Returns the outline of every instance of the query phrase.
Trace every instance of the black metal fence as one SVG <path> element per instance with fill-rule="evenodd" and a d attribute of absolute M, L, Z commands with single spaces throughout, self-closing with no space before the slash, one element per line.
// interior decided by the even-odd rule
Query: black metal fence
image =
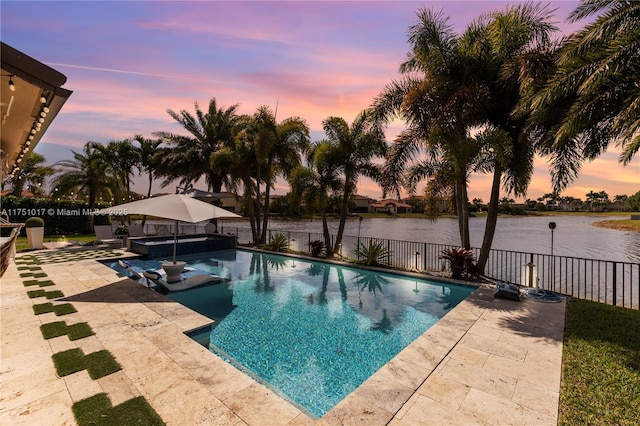
<path fill-rule="evenodd" d="M 494 279 L 529 286 L 534 286 L 579 298 L 640 310 L 640 263 L 621 262 L 503 250 L 491 250 L 485 270 L 485 275 Z M 376 238 L 346 235 L 338 248 L 338 253 L 344 258 L 357 260 L 356 248 L 361 244 L 367 245 L 371 242 L 382 243 L 389 252 L 380 262 L 395 268 L 421 272 L 444 271 L 448 269 L 447 263 L 440 258 L 443 250 L 458 247 L 453 245 Z M 310 241 L 325 239 L 321 233 L 278 230 L 270 230 L 269 235 L 280 233 L 287 236 L 291 250 L 299 252 L 310 252 Z M 253 240 L 250 228 L 224 227 L 223 232 L 236 235 L 239 244 L 248 244 Z M 474 248 L 475 259 L 479 256 L 480 248 Z M 332 245 L 336 235 L 331 235 Z"/>

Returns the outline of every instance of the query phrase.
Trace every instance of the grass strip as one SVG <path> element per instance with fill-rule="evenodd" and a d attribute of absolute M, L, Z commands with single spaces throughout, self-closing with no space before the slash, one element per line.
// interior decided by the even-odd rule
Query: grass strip
<path fill-rule="evenodd" d="M 111 406 L 111 401 L 104 392 L 74 403 L 72 407 L 77 423 L 81 426 L 97 425 L 104 426 L 134 425 L 147 426 L 161 426 L 165 424 L 155 411 L 142 396 L 130 399 L 114 407 Z"/>
<path fill-rule="evenodd" d="M 18 271 L 22 271 L 27 270 L 32 272 L 35 271 L 40 271 L 43 269 L 39 266 L 30 266 L 27 265 L 23 266 L 18 266 L 17 269 Z"/>
<path fill-rule="evenodd" d="M 43 281 L 35 279 L 33 280 L 27 280 L 22 282 L 25 287 L 38 285 L 40 287 L 52 286 L 56 284 L 54 282 L 50 280 L 45 280 Z"/>
<path fill-rule="evenodd" d="M 53 291 L 46 291 L 45 293 L 45 297 L 48 299 L 53 299 L 57 298 L 62 297 L 64 296 L 63 292 L 59 290 L 55 290 Z"/>
<path fill-rule="evenodd" d="M 27 294 L 29 298 L 45 297 L 48 299 L 53 299 L 61 297 L 65 296 L 64 295 L 61 291 L 57 290 L 48 292 L 44 290 L 41 289 L 37 290 L 28 291 Z"/>
<path fill-rule="evenodd" d="M 46 293 L 46 291 L 41 289 L 39 289 L 37 290 L 28 291 L 27 294 L 30 299 L 31 298 L 44 297 Z"/>
<path fill-rule="evenodd" d="M 95 380 L 121 370 L 121 366 L 113 357 L 109 351 L 105 350 L 101 350 L 85 356 L 85 364 L 90 377 Z"/>
<path fill-rule="evenodd" d="M 27 272 L 25 273 L 21 273 L 18 275 L 22 278 L 27 278 L 31 277 L 35 279 L 35 278 L 39 278 L 46 277 L 47 275 L 47 274 L 43 272 L 37 273 L 31 272 Z"/>
<path fill-rule="evenodd" d="M 33 305 L 34 314 L 38 315 L 51 312 L 55 312 L 56 316 L 60 316 L 68 314 L 78 312 L 72 304 L 68 303 L 58 305 L 54 305 L 48 302 L 48 303 L 39 304 Z"/>
<path fill-rule="evenodd" d="M 84 354 L 82 350 L 78 348 L 67 350 L 53 354 L 52 357 L 58 376 L 63 377 L 85 369 Z"/>
<path fill-rule="evenodd" d="M 44 338 L 47 339 L 58 337 L 66 334 L 71 341 L 72 341 L 87 337 L 95 334 L 91 328 L 86 322 L 68 325 L 63 321 L 57 321 L 41 325 L 40 328 Z"/>
<path fill-rule="evenodd" d="M 71 341 L 78 340 L 95 334 L 89 325 L 86 322 L 74 324 L 67 326 L 67 335 Z"/>
<path fill-rule="evenodd" d="M 593 425 L 640 425 L 640 410 L 629 408 L 640 406 L 640 311 L 606 305 L 599 303 L 581 300 L 576 300 L 568 304 L 564 340 L 562 382 L 558 425 L 588 424 Z"/>
<path fill-rule="evenodd" d="M 52 356 L 58 376 L 63 377 L 85 369 L 88 371 L 90 377 L 95 380 L 121 370 L 121 367 L 113 357 L 109 351 L 103 350 L 84 355 L 83 351 L 78 348 L 72 349 L 56 353 Z"/>
<path fill-rule="evenodd" d="M 40 326 L 41 333 L 45 339 L 49 339 L 68 334 L 67 326 L 64 321 L 57 321 L 55 322 L 47 323 Z"/>

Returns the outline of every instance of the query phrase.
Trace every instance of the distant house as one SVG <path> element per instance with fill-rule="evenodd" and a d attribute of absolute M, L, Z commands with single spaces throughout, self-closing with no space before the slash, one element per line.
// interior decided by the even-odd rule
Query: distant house
<path fill-rule="evenodd" d="M 369 212 L 381 212 L 393 214 L 404 213 L 410 213 L 413 211 L 413 207 L 410 205 L 401 201 L 390 199 L 384 199 L 370 204 L 369 208 Z"/>
<path fill-rule="evenodd" d="M 366 213 L 370 211 L 370 205 L 376 202 L 376 200 L 365 196 L 356 194 L 352 198 L 355 204 L 353 211 L 353 213 Z"/>

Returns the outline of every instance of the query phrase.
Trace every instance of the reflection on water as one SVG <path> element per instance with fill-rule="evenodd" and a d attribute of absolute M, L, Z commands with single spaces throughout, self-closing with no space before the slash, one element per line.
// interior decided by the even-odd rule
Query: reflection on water
<path fill-rule="evenodd" d="M 557 225 L 554 234 L 554 255 L 628 262 L 640 262 L 640 233 L 629 232 L 596 227 L 591 224 L 597 221 L 621 219 L 618 217 L 563 216 L 551 216 L 547 217 L 502 217 L 498 219 L 496 232 L 493 244 L 493 249 L 549 254 L 551 250 L 551 231 L 547 225 L 552 221 Z M 379 238 L 446 244 L 459 244 L 457 218 L 442 218 L 435 222 L 424 219 L 392 218 L 365 218 L 361 223 L 360 235 Z M 321 220 L 280 221 L 273 219 L 270 223 L 271 229 L 288 231 L 321 232 Z M 470 218 L 470 234 L 472 247 L 481 247 L 484 230 L 485 218 Z M 345 235 L 358 236 L 358 220 L 347 221 Z M 224 227 L 247 227 L 246 222 L 228 220 L 224 222 Z M 329 224 L 331 232 L 336 234 L 338 222 L 334 221 Z"/>

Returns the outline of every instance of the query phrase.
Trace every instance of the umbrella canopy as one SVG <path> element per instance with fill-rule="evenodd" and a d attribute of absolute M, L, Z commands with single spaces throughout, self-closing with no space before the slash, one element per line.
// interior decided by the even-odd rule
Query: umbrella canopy
<path fill-rule="evenodd" d="M 133 214 L 139 214 L 153 216 L 161 218 L 184 222 L 195 223 L 210 219 L 225 218 L 238 218 L 242 217 L 234 213 L 208 203 L 197 200 L 189 196 L 182 194 L 171 194 L 162 196 L 145 199 L 119 205 L 99 210 L 94 214 L 124 215 Z M 177 236 L 177 224 L 174 231 L 173 263 L 176 264 Z"/>
<path fill-rule="evenodd" d="M 96 214 L 122 215 L 133 214 L 139 214 L 180 221 L 184 222 L 195 223 L 209 219 L 222 218 L 238 218 L 242 217 L 234 213 L 208 203 L 197 200 L 189 196 L 182 194 L 170 194 L 162 196 L 145 199 L 119 205 L 103 209 L 97 211 Z"/>

